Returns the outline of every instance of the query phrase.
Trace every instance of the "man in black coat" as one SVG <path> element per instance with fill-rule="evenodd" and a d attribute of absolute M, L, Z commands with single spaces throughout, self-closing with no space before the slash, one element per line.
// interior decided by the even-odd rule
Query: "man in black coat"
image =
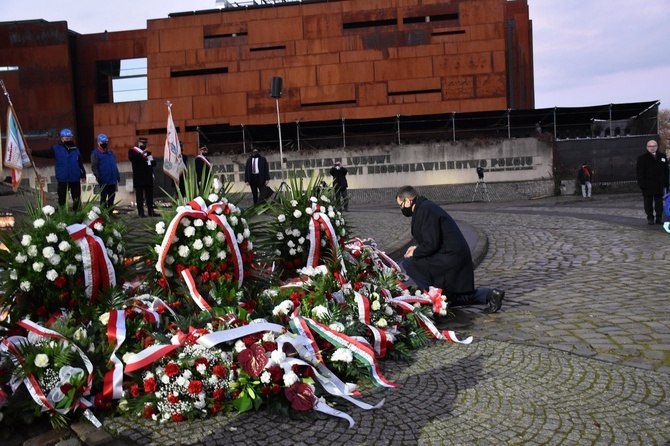
<path fill-rule="evenodd" d="M 129 150 L 128 157 L 132 165 L 133 177 L 133 184 L 136 194 L 136 202 L 139 217 L 145 217 L 144 208 L 145 201 L 149 216 L 156 216 L 153 205 L 153 195 L 154 175 L 153 170 L 156 164 L 151 152 L 147 150 L 148 139 L 144 138 L 138 138 L 138 144 Z"/>
<path fill-rule="evenodd" d="M 505 292 L 499 289 L 474 288 L 474 269 L 469 245 L 453 218 L 442 207 L 422 196 L 411 186 L 404 186 L 397 192 L 397 203 L 406 217 L 412 217 L 411 232 L 418 244 L 408 248 L 401 266 L 421 290 L 427 290 L 431 286 L 442 289 L 442 293 L 446 296 L 450 306 L 475 305 L 487 305 L 486 312 L 494 313 L 500 309 Z"/>
<path fill-rule="evenodd" d="M 270 178 L 269 165 L 265 157 L 261 156 L 258 149 L 254 148 L 246 163 L 245 170 L 245 181 L 246 185 L 251 187 L 252 195 L 254 205 L 258 202 L 259 191 L 269 183 Z"/>
<path fill-rule="evenodd" d="M 662 224 L 663 206 L 663 196 L 668 188 L 669 176 L 667 161 L 665 154 L 658 153 L 658 143 L 654 140 L 647 141 L 647 153 L 638 157 L 636 169 L 637 179 L 638 185 L 642 191 L 644 203 L 644 208 L 649 225 L 658 224 Z M 654 219 L 654 209 L 656 214 Z"/>
<path fill-rule="evenodd" d="M 344 211 L 348 211 L 348 184 L 346 176 L 347 174 L 347 169 L 342 166 L 340 161 L 336 161 L 334 165 L 330 170 L 330 174 L 333 178 L 333 184 L 335 195 L 335 197 L 339 204 L 343 207 Z"/>

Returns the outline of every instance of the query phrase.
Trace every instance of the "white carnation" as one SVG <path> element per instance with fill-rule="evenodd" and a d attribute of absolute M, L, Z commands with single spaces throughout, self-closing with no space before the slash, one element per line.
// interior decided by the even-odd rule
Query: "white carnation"
<path fill-rule="evenodd" d="M 190 249 L 185 245 L 181 245 L 178 249 L 178 255 L 183 258 L 185 258 L 189 255 L 190 251 Z"/>
<path fill-rule="evenodd" d="M 21 241 L 21 245 L 25 246 L 26 247 L 30 245 L 32 240 L 32 238 L 30 235 L 26 234 L 22 237 Z"/>
<path fill-rule="evenodd" d="M 20 253 L 18 255 L 17 253 L 16 259 L 17 263 L 18 263 L 22 264 L 26 262 L 28 257 L 24 254 Z"/>
<path fill-rule="evenodd" d="M 22 281 L 20 284 L 20 289 L 25 292 L 26 292 L 30 291 L 31 287 L 31 283 L 28 281 Z"/>
<path fill-rule="evenodd" d="M 49 263 L 50 263 L 55 266 L 60 264 L 61 260 L 61 258 L 58 254 L 54 254 L 50 259 L 49 257 Z"/>
<path fill-rule="evenodd" d="M 46 241 L 49 243 L 56 243 L 58 240 L 57 234 L 51 233 L 50 234 L 46 236 Z"/>
<path fill-rule="evenodd" d="M 196 250 L 200 250 L 202 249 L 204 245 L 202 240 L 200 239 L 196 239 L 193 243 L 193 248 Z"/>
<path fill-rule="evenodd" d="M 161 221 L 157 223 L 155 227 L 155 230 L 158 235 L 161 235 L 165 233 L 166 227 L 165 222 L 163 221 Z"/>
<path fill-rule="evenodd" d="M 195 227 L 191 226 L 189 226 L 184 229 L 184 235 L 187 237 L 192 237 L 194 236 L 196 231 Z"/>
<path fill-rule="evenodd" d="M 73 265 L 67 265 L 65 270 L 67 275 L 74 275 L 77 271 L 77 267 Z"/>
<path fill-rule="evenodd" d="M 302 212 L 301 211 L 296 209 L 293 213 L 294 218 L 296 218 L 296 219 L 301 217 L 302 216 Z"/>
<path fill-rule="evenodd" d="M 219 196 L 217 194 L 213 193 L 208 196 L 208 200 L 213 203 L 219 201 Z"/>
<path fill-rule="evenodd" d="M 346 348 L 338 348 L 333 353 L 331 357 L 332 362 L 333 361 L 339 361 L 347 363 L 351 363 L 353 359 L 353 354 L 351 350 Z"/>
<path fill-rule="evenodd" d="M 210 235 L 203 237 L 203 242 L 206 247 L 211 247 L 213 244 L 213 239 Z"/>
<path fill-rule="evenodd" d="M 207 220 L 206 224 L 207 229 L 212 230 L 216 230 L 218 226 L 213 220 Z"/>
<path fill-rule="evenodd" d="M 43 207 L 42 210 L 45 216 L 49 216 L 54 214 L 55 213 L 55 209 L 54 207 L 50 205 L 47 205 Z"/>
<path fill-rule="evenodd" d="M 206 252 L 202 252 L 200 256 L 200 260 L 204 262 L 208 261 L 210 259 L 210 255 L 209 252 L 208 252 L 204 251 Z"/>
<path fill-rule="evenodd" d="M 65 241 L 61 241 L 58 246 L 59 250 L 62 252 L 66 252 L 70 250 L 71 248 L 71 246 L 69 242 Z"/>
<path fill-rule="evenodd" d="M 39 218 L 41 219 L 36 219 L 33 223 L 33 227 L 35 228 L 39 228 L 43 227 L 45 223 L 44 219 L 43 219 Z"/>
<path fill-rule="evenodd" d="M 309 207 L 305 209 L 305 213 L 308 215 L 312 215 L 314 212 L 314 210 L 310 207 Z"/>
<path fill-rule="evenodd" d="M 297 374 L 292 371 L 288 371 L 290 372 L 284 374 L 283 378 L 284 384 L 285 387 L 289 387 L 299 381 L 299 378 Z"/>
<path fill-rule="evenodd" d="M 277 218 L 280 223 L 282 223 L 286 221 L 286 218 L 284 214 L 280 214 Z"/>
<path fill-rule="evenodd" d="M 196 227 L 202 227 L 204 224 L 203 220 L 199 219 L 195 219 L 197 220 L 194 220 L 193 225 Z"/>
<path fill-rule="evenodd" d="M 44 264 L 40 262 L 34 262 L 32 266 L 32 269 L 36 272 L 41 272 L 43 268 Z"/>

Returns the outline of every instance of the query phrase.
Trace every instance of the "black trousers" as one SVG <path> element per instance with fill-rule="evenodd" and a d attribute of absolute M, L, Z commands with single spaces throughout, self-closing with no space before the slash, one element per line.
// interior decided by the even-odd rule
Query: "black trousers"
<path fill-rule="evenodd" d="M 256 204 L 258 201 L 259 192 L 261 188 L 264 184 L 264 182 L 261 182 L 259 174 L 252 174 L 249 183 L 251 189 L 253 200 L 253 204 Z"/>
<path fill-rule="evenodd" d="M 338 186 L 335 186 L 334 191 L 336 200 L 345 211 L 348 211 L 348 193 L 347 188 L 343 188 Z"/>
<path fill-rule="evenodd" d="M 135 186 L 137 208 L 139 216 L 144 216 L 144 204 L 146 201 L 147 212 L 148 210 L 148 215 L 153 216 L 155 215 L 153 205 L 153 186 Z"/>
<path fill-rule="evenodd" d="M 100 193 L 100 203 L 102 207 L 110 208 L 114 205 L 117 185 L 106 185 L 102 187 Z"/>
<path fill-rule="evenodd" d="M 59 206 L 65 206 L 67 198 L 67 193 L 69 189 L 73 204 L 73 210 L 78 210 L 80 205 L 81 189 L 81 184 L 79 180 L 75 182 L 58 182 L 57 186 L 58 200 Z"/>
<path fill-rule="evenodd" d="M 655 220 L 657 223 L 662 221 L 663 209 L 663 204 L 662 195 L 651 195 L 643 194 L 645 212 L 649 221 Z M 656 213 L 656 217 L 654 219 L 654 209 Z"/>

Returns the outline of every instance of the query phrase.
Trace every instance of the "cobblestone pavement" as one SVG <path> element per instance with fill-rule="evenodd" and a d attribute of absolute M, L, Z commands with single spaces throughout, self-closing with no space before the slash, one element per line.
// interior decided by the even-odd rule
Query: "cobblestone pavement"
<path fill-rule="evenodd" d="M 165 424 L 117 418 L 103 421 L 119 444 L 163 445 L 181 444 L 316 445 L 515 445 L 670 445 L 670 284 L 665 267 L 670 257 L 670 236 L 659 226 L 647 226 L 640 196 L 632 195 L 596 195 L 591 201 L 573 197 L 555 197 L 521 202 L 444 204 L 466 231 L 475 251 L 483 250 L 476 274 L 477 285 L 503 287 L 507 296 L 501 313 L 486 315 L 476 308 L 455 310 L 455 318 L 441 322 L 441 328 L 454 329 L 461 338 L 471 334 L 476 340 L 470 345 L 439 343 L 418 351 L 411 362 L 381 362 L 385 376 L 401 386 L 396 389 L 363 388 L 363 400 L 373 404 L 385 398 L 384 407 L 368 412 L 349 405 L 343 409 L 357 422 L 353 428 L 335 417 L 316 421 L 288 420 L 265 411 L 240 415 L 230 414 L 193 423 Z M 408 222 L 391 203 L 364 208 L 352 204 L 348 216 L 356 235 L 374 238 L 385 252 L 400 253 L 409 240 Z"/>

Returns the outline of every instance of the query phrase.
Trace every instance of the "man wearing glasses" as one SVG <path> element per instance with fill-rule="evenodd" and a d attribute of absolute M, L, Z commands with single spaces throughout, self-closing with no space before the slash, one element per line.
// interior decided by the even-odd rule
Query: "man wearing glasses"
<path fill-rule="evenodd" d="M 649 140 L 646 146 L 648 152 L 638 157 L 636 169 L 637 179 L 638 185 L 642 192 L 644 203 L 644 208 L 647 218 L 648 225 L 662 224 L 663 206 L 663 196 L 668 189 L 669 173 L 666 156 L 662 153 L 658 153 L 658 143 L 654 140 Z"/>

